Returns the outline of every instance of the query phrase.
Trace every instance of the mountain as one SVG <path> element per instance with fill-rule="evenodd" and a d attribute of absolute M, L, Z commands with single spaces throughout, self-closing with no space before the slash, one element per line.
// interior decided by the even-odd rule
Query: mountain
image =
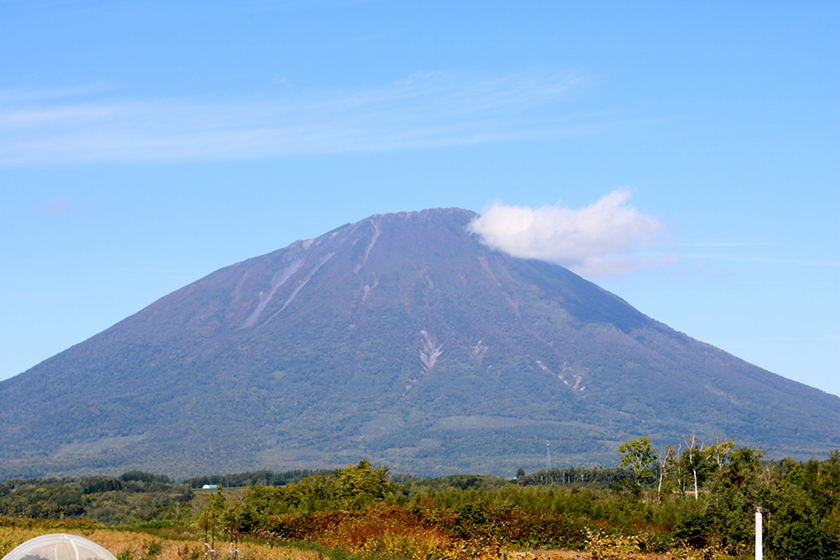
<path fill-rule="evenodd" d="M 555 465 L 615 465 L 617 444 L 628 438 L 648 435 L 656 442 L 676 443 L 693 429 L 709 440 L 717 433 L 742 445 L 761 445 L 770 455 L 807 457 L 840 447 L 840 398 L 768 372 L 652 320 L 618 298 L 560 266 L 512 257 L 490 249 L 465 228 L 477 215 L 457 208 L 374 216 L 280 250 L 226 267 L 165 297 L 101 333 L 0 384 L 0 476 L 147 470 L 179 476 L 252 470 L 332 467 L 367 458 L 413 473 L 488 472 L 510 474 L 521 466 L 531 470 L 543 466 L 546 440 L 550 441 Z"/>

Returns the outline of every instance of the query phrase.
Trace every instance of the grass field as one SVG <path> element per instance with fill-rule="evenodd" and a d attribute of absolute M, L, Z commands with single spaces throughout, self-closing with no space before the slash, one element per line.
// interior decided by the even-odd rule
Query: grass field
<path fill-rule="evenodd" d="M 153 534 L 143 531 L 112 528 L 107 528 L 89 523 L 44 523 L 24 520 L 7 526 L 0 526 L 0 556 L 4 556 L 17 546 L 32 538 L 51 533 L 67 533 L 82 536 L 102 546 L 110 551 L 120 560 L 197 560 L 205 558 L 206 547 L 198 537 L 182 531 L 155 531 L 159 533 L 169 532 L 170 534 Z M 239 544 L 241 560 L 317 560 L 327 558 L 323 553 L 315 550 L 302 550 L 294 547 L 256 542 L 244 542 Z M 228 543 L 216 542 L 217 552 L 215 557 L 219 560 L 225 560 L 233 556 L 228 553 Z"/>
<path fill-rule="evenodd" d="M 587 551 L 549 550 L 518 551 L 505 549 L 496 543 L 472 543 L 454 542 L 440 534 L 420 534 L 415 531 L 403 531 L 397 526 L 384 531 L 358 525 L 342 528 L 341 534 L 325 535 L 325 547 L 316 546 L 309 550 L 305 544 L 297 546 L 280 545 L 269 542 L 249 541 L 239 543 L 239 559 L 246 560 L 384 560 L 405 557 L 399 551 L 404 550 L 406 543 L 413 543 L 415 552 L 411 557 L 417 560 L 651 560 L 726 558 L 711 551 L 686 551 L 664 554 L 644 554 L 637 552 L 626 541 L 594 536 Z M 17 546 L 33 538 L 50 533 L 67 533 L 82 536 L 108 549 L 120 560 L 210 560 L 211 556 L 201 537 L 183 530 L 170 529 L 142 530 L 104 527 L 87 521 L 71 521 L 13 520 L 4 519 L 0 529 L 0 557 L 4 556 Z M 216 541 L 216 560 L 231 560 L 235 558 L 227 542 Z M 395 549 L 387 550 L 389 540 Z"/>

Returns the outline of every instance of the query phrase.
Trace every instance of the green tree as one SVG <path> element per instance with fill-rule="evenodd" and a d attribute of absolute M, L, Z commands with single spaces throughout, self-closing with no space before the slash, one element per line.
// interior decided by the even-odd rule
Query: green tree
<path fill-rule="evenodd" d="M 767 543 L 780 552 L 779 556 L 793 560 L 828 560 L 840 557 L 840 497 L 833 486 L 832 470 L 838 466 L 836 462 L 839 458 L 836 451 L 827 460 L 821 463 L 815 459 L 800 463 L 788 458 L 779 463 L 784 474 L 772 507 L 772 519 L 768 524 Z"/>
<path fill-rule="evenodd" d="M 356 466 L 350 465 L 343 469 L 336 470 L 335 495 L 341 506 L 345 508 L 360 508 L 374 501 L 380 501 L 394 491 L 393 485 L 388 481 L 388 468 L 384 466 L 373 468 L 368 460 L 363 460 Z"/>
<path fill-rule="evenodd" d="M 754 536 L 754 511 L 757 506 L 765 508 L 766 515 L 769 519 L 773 512 L 774 496 L 776 490 L 772 474 L 769 469 L 761 464 L 761 458 L 764 454 L 763 450 L 748 448 L 736 448 L 730 454 L 730 461 L 710 482 L 706 513 L 717 541 L 724 546 L 733 546 L 739 544 L 750 545 Z"/>
<path fill-rule="evenodd" d="M 652 448 L 650 439 L 645 436 L 638 439 L 625 441 L 618 449 L 622 457 L 621 464 L 622 467 L 629 467 L 633 472 L 635 476 L 635 480 L 637 484 L 645 480 L 653 480 L 653 474 L 650 468 L 657 460 L 656 451 Z"/>
<path fill-rule="evenodd" d="M 733 441 L 721 441 L 720 435 L 716 433 L 714 445 L 704 446 L 702 450 L 704 456 L 709 466 L 711 472 L 717 472 L 721 470 L 728 461 L 730 453 L 735 445 Z"/>

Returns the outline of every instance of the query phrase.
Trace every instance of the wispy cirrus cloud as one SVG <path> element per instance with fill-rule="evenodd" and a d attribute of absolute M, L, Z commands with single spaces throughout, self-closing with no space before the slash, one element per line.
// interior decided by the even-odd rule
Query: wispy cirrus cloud
<path fill-rule="evenodd" d="M 580 133 L 589 130 L 592 125 L 558 111 L 548 111 L 554 117 L 546 117 L 546 109 L 559 105 L 565 95 L 586 83 L 586 77 L 576 75 L 520 74 L 487 78 L 447 72 L 421 73 L 381 87 L 343 91 L 303 92 L 297 87 L 270 101 L 214 102 L 179 99 L 138 100 L 105 98 L 81 100 L 78 95 L 83 88 L 69 89 L 73 98 L 62 97 L 59 92 L 0 93 L 0 165 L 103 161 L 134 161 L 196 159 L 229 159 L 273 156 L 436 147 Z"/>
<path fill-rule="evenodd" d="M 4 105 L 18 103 L 44 102 L 45 101 L 87 96 L 94 94 L 101 93 L 109 89 L 102 85 L 89 84 L 85 85 L 50 89 L 41 89 L 23 88 L 0 90 L 0 108 Z"/>
<path fill-rule="evenodd" d="M 606 195 L 592 205 L 578 209 L 569 209 L 560 205 L 535 208 L 494 204 L 488 208 L 468 226 L 469 230 L 479 235 L 487 246 L 517 257 L 542 260 L 562 265 L 581 275 L 590 277 L 622 275 L 639 269 L 671 264 L 677 260 L 674 256 L 647 256 L 642 251 L 667 235 L 667 226 L 655 218 L 641 213 L 628 203 L 631 194 L 627 191 L 619 190 Z"/>

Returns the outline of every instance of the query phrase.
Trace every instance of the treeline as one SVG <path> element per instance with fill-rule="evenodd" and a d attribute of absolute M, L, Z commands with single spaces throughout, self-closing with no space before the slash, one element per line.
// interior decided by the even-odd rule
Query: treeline
<path fill-rule="evenodd" d="M 188 479 L 183 482 L 193 488 L 200 488 L 206 485 L 217 485 L 229 488 L 240 487 L 246 487 L 258 485 L 267 486 L 279 486 L 300 481 L 307 477 L 319 475 L 325 476 L 331 474 L 333 470 L 312 470 L 304 469 L 279 472 L 274 472 L 270 470 L 264 470 L 235 474 L 202 476 Z"/>
<path fill-rule="evenodd" d="M 633 480 L 633 474 L 631 470 L 623 468 L 579 468 L 569 467 L 565 468 L 544 469 L 531 474 L 518 474 L 516 482 L 524 486 L 531 485 L 552 485 L 575 486 L 602 489 L 607 489 L 623 482 Z"/>
<path fill-rule="evenodd" d="M 0 483 L 0 515 L 16 518 L 45 519 L 71 519 L 88 518 L 107 524 L 122 524 L 146 521 L 192 500 L 194 494 L 188 485 L 173 483 L 169 477 L 141 471 L 130 471 L 118 477 L 104 476 L 13 478 Z"/>
<path fill-rule="evenodd" d="M 117 477 L 100 475 L 71 477 L 51 477 L 9 478 L 0 484 L 0 495 L 24 489 L 38 488 L 48 486 L 66 484 L 73 485 L 86 494 L 109 491 L 145 492 L 166 491 L 182 487 L 176 484 L 167 476 L 141 471 L 129 471 Z"/>

